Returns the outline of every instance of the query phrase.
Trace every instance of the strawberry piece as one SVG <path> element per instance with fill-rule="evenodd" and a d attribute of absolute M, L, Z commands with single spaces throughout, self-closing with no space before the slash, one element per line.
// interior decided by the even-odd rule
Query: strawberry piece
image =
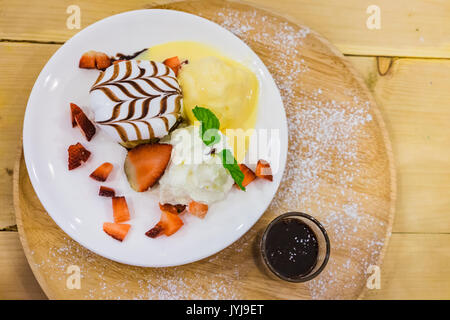
<path fill-rule="evenodd" d="M 91 50 L 92 51 L 85 52 L 80 59 L 79 63 L 79 67 L 81 68 L 90 69 L 96 69 L 101 70 L 106 68 L 110 66 L 111 64 L 111 58 L 107 55 L 104 53 Z"/>
<path fill-rule="evenodd" d="M 111 164 L 112 163 L 106 162 L 101 165 L 95 170 L 90 174 L 90 177 L 98 181 L 105 182 L 108 177 L 110 173 L 113 169 L 113 165 Z"/>
<path fill-rule="evenodd" d="M 127 221 L 130 219 L 130 215 L 127 203 L 125 197 L 121 196 L 122 197 L 113 197 L 112 200 L 114 222 L 118 223 Z"/>
<path fill-rule="evenodd" d="M 256 176 L 254 172 L 244 164 L 239 164 L 239 166 L 244 175 L 244 179 L 241 185 L 245 187 L 254 180 L 256 179 Z"/>
<path fill-rule="evenodd" d="M 172 145 L 155 143 L 157 144 L 142 144 L 130 150 L 127 155 L 124 166 L 125 172 L 132 188 L 138 192 L 142 192 L 147 190 L 155 185 L 163 174 L 170 160 L 172 149 Z"/>
<path fill-rule="evenodd" d="M 208 205 L 199 202 L 193 201 L 192 200 L 189 204 L 188 208 L 188 212 L 200 218 L 204 218 L 208 211 Z"/>
<path fill-rule="evenodd" d="M 79 64 L 79 68 L 94 69 L 96 68 L 95 60 L 96 52 L 91 50 L 92 51 L 85 52 L 80 59 Z"/>
<path fill-rule="evenodd" d="M 154 227 L 145 233 L 145 235 L 151 238 L 155 238 L 161 234 L 163 233 L 163 227 L 161 223 L 159 221 Z"/>
<path fill-rule="evenodd" d="M 180 68 L 181 68 L 181 64 L 179 59 L 178 56 L 174 56 L 174 57 L 169 58 L 163 61 L 163 65 L 164 64 L 169 67 L 173 70 L 176 76 L 177 76 Z"/>
<path fill-rule="evenodd" d="M 76 113 L 74 118 L 77 125 L 88 141 L 90 141 L 95 134 L 96 132 L 96 127 L 80 109 L 81 112 Z"/>
<path fill-rule="evenodd" d="M 111 188 L 104 186 L 100 186 L 99 192 L 99 196 L 108 197 L 115 197 L 115 190 Z"/>
<path fill-rule="evenodd" d="M 146 235 L 152 238 L 154 238 L 164 233 L 166 236 L 170 236 L 179 230 L 184 223 L 178 215 L 178 214 L 167 211 L 162 211 L 161 215 L 160 220 L 153 228 L 146 232 Z"/>
<path fill-rule="evenodd" d="M 270 181 L 273 181 L 273 177 L 272 172 L 270 165 L 267 161 L 260 159 L 257 164 L 256 168 L 255 173 L 256 176 Z"/>
<path fill-rule="evenodd" d="M 164 204 L 159 203 L 160 210 L 163 211 L 167 211 L 176 214 L 180 214 L 184 212 L 186 208 L 186 205 L 183 205 L 179 204 L 173 205 L 168 203 Z"/>
<path fill-rule="evenodd" d="M 125 238 L 131 226 L 130 224 L 122 224 L 106 222 L 103 225 L 103 231 L 115 239 L 119 241 L 123 241 Z"/>
<path fill-rule="evenodd" d="M 111 58 L 107 55 L 104 53 L 100 52 L 96 52 L 95 58 L 96 66 L 97 69 L 102 70 L 108 68 L 111 64 Z"/>
<path fill-rule="evenodd" d="M 72 127 L 76 127 L 77 125 L 75 118 L 76 115 L 83 112 L 80 107 L 79 107 L 75 104 L 74 103 L 70 103 L 71 113 L 71 115 Z"/>
<path fill-rule="evenodd" d="M 76 143 L 78 144 L 69 146 L 68 151 L 68 170 L 72 170 L 80 166 L 82 163 L 87 161 L 91 154 L 88 150 L 84 148 L 84 146 L 80 144 L 82 143 Z"/>

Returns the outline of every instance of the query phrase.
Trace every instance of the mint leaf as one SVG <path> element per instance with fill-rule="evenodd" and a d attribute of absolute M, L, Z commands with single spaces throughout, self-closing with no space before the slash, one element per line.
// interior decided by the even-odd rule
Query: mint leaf
<path fill-rule="evenodd" d="M 222 161 L 224 168 L 229 172 L 231 176 L 239 187 L 243 190 L 245 191 L 245 187 L 242 184 L 242 183 L 244 179 L 244 175 L 239 166 L 231 151 L 227 149 L 223 149 L 221 153 Z"/>
<path fill-rule="evenodd" d="M 194 115 L 201 124 L 200 136 L 205 145 L 210 146 L 216 144 L 220 141 L 220 136 L 218 132 L 220 125 L 219 119 L 215 115 L 215 114 L 208 109 L 196 106 L 192 111 Z"/>

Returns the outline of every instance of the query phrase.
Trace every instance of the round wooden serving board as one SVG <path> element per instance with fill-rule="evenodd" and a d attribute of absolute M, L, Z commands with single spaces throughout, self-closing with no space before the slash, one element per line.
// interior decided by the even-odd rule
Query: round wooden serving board
<path fill-rule="evenodd" d="M 343 55 L 326 40 L 308 28 L 262 10 L 239 3 L 218 1 L 186 1 L 161 6 L 196 14 L 216 22 L 233 32 L 250 46 L 264 62 L 274 77 L 282 93 L 289 124 L 289 139 L 288 162 L 280 189 L 268 210 L 250 231 L 234 244 L 213 256 L 195 263 L 172 268 L 144 268 L 129 266 L 114 262 L 92 253 L 68 237 L 45 212 L 30 183 L 23 157 L 19 157 L 15 170 L 14 189 L 17 222 L 24 250 L 36 278 L 49 298 L 64 299 L 306 299 L 314 298 L 343 299 L 362 297 L 372 265 L 381 265 L 393 224 L 395 197 L 395 173 L 389 139 L 378 108 L 366 86 Z M 305 284 L 288 283 L 273 278 L 266 272 L 259 257 L 258 242 L 264 228 L 274 217 L 288 211 L 301 211 L 313 215 L 325 225 L 331 239 L 331 255 L 329 263 L 319 277 Z M 72 264 L 79 267 L 81 278 L 81 289 L 69 289 L 65 284 L 73 270 L 68 269 Z"/>

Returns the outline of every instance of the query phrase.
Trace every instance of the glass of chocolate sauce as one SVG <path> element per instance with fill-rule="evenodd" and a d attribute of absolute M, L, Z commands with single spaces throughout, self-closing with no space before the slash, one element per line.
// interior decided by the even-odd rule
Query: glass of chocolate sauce
<path fill-rule="evenodd" d="M 312 279 L 318 275 L 325 267 L 328 261 L 330 252 L 330 242 L 326 231 L 322 225 L 313 217 L 304 213 L 296 212 L 289 212 L 279 216 L 270 223 L 263 234 L 261 241 L 261 251 L 263 259 L 268 269 L 281 279 L 292 282 L 304 282 Z"/>

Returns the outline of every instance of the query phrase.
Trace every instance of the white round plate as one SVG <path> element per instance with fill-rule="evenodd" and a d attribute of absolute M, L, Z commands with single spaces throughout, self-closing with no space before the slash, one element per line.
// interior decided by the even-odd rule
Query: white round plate
<path fill-rule="evenodd" d="M 209 256 L 227 247 L 248 231 L 266 210 L 277 190 L 285 167 L 287 148 L 287 125 L 285 112 L 279 92 L 272 77 L 258 56 L 243 42 L 227 30 L 212 22 L 194 15 L 168 10 L 139 10 L 119 14 L 100 21 L 84 29 L 64 44 L 52 57 L 41 72 L 34 86 L 28 102 L 24 122 L 23 141 L 26 164 L 33 187 L 46 210 L 60 228 L 81 245 L 102 256 L 126 264 L 151 267 L 175 266 L 193 262 Z M 137 193 L 130 188 L 122 168 L 127 151 L 112 141 L 100 129 L 89 143 L 77 128 L 71 128 L 69 103 L 74 102 L 85 110 L 89 109 L 89 90 L 98 75 L 98 71 L 78 68 L 79 59 L 84 52 L 91 50 L 101 51 L 111 55 L 118 53 L 131 54 L 139 50 L 166 42 L 183 40 L 200 42 L 216 48 L 225 55 L 246 65 L 258 76 L 260 87 L 259 108 L 256 128 L 276 129 L 279 139 L 273 134 L 268 147 L 281 150 L 277 159 L 265 159 L 275 163 L 274 181 L 256 180 L 243 192 L 233 188 L 224 201 L 211 205 L 206 217 L 202 220 L 188 214 L 183 217 L 185 224 L 177 233 L 169 237 L 163 236 L 153 239 L 146 237 L 144 233 L 159 221 L 160 213 L 157 195 L 153 192 Z M 114 188 L 117 194 L 126 196 L 131 214 L 131 228 L 124 242 L 116 241 L 102 231 L 103 222 L 113 221 L 111 199 L 97 196 L 100 184 Z M 83 166 L 71 171 L 67 167 L 67 146 L 80 142 L 93 154 Z M 107 161 L 114 164 L 114 171 L 105 183 L 99 183 L 89 178 L 89 174 L 102 163 Z"/>

